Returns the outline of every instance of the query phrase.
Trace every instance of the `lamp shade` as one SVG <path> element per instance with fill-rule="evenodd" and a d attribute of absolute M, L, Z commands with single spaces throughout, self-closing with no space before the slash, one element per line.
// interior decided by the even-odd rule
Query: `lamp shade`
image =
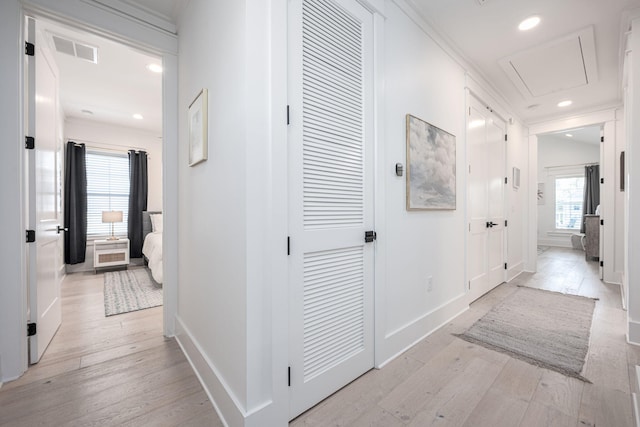
<path fill-rule="evenodd" d="M 102 222 L 105 223 L 110 223 L 123 222 L 123 211 L 103 211 L 102 214 Z"/>

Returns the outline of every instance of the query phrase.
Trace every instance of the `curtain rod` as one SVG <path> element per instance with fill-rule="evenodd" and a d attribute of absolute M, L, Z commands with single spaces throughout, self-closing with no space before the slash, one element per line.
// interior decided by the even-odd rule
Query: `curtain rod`
<path fill-rule="evenodd" d="M 102 149 L 102 150 L 118 152 L 122 153 L 126 153 L 130 150 L 141 151 L 147 152 L 149 158 L 148 150 L 142 148 L 136 147 L 121 146 L 108 144 L 85 140 L 73 138 L 68 138 L 67 141 L 70 142 L 76 142 L 85 144 L 88 147 Z M 120 149 L 114 148 L 112 147 L 120 147 Z"/>
<path fill-rule="evenodd" d="M 576 167 L 583 166 L 588 166 L 599 165 L 599 162 L 596 162 L 592 163 L 584 163 L 567 165 L 547 166 L 546 165 L 545 169 L 560 168 Z"/>

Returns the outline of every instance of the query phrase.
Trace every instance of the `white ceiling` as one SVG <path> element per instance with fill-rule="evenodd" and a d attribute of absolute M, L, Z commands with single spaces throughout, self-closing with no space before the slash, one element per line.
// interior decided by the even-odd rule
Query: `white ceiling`
<path fill-rule="evenodd" d="M 601 127 L 596 125 L 597 126 L 591 126 L 569 129 L 540 135 L 539 137 L 552 137 L 550 138 L 596 145 L 600 143 L 601 133 Z"/>
<path fill-rule="evenodd" d="M 621 41 L 623 37 L 625 17 L 640 7 L 640 0 L 409 0 L 440 36 L 504 97 L 515 113 L 528 124 L 621 104 Z M 48 24 L 50 30 L 99 46 L 99 61 L 98 66 L 58 54 L 56 59 L 60 68 L 62 101 L 66 113 L 73 117 L 82 109 L 94 110 L 94 119 L 161 132 L 161 76 L 150 73 L 143 67 L 156 59 L 104 39 Z M 120 0 L 120 1 L 174 23 L 187 0 Z M 527 32 L 517 30 L 520 20 L 537 14 L 542 20 L 539 26 Z M 556 103 L 568 99 L 574 101 L 570 107 L 560 108 Z M 129 117 L 136 112 L 146 117 L 143 121 L 134 121 Z"/>
<path fill-rule="evenodd" d="M 640 0 L 455 0 L 409 0 L 437 32 L 452 45 L 453 49 L 467 61 L 504 96 L 517 115 L 529 123 L 621 104 L 620 43 L 624 13 L 640 7 Z M 562 80 L 572 73 L 571 67 L 575 67 L 576 62 L 557 60 L 530 60 L 526 70 L 528 74 L 537 78 L 539 83 L 554 90 L 548 94 L 526 95 L 512 80 L 500 63 L 506 58 L 516 57 L 539 47 L 552 47 L 562 40 L 592 26 L 595 45 L 595 78 L 585 85 L 571 79 L 572 84 L 563 84 Z M 528 32 L 519 31 L 517 27 L 522 20 L 533 15 L 541 16 L 541 24 Z M 560 109 L 556 104 L 565 99 L 573 100 L 573 105 Z"/>
<path fill-rule="evenodd" d="M 150 63 L 161 64 L 160 59 L 137 51 L 127 46 L 93 35 L 44 20 L 37 22 L 52 53 L 59 71 L 60 99 L 66 117 L 97 121 L 154 132 L 159 137 L 162 133 L 162 75 L 150 72 L 146 67 Z M 97 64 L 56 51 L 52 41 L 52 35 L 69 39 L 75 42 L 97 47 Z M 133 118 L 133 114 L 141 114 L 144 119 L 138 120 Z M 92 111 L 91 115 L 82 112 L 82 110 Z"/>

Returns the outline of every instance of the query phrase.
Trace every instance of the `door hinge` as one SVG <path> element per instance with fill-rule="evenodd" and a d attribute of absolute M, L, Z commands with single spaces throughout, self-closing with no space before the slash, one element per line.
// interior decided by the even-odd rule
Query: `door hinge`
<path fill-rule="evenodd" d="M 602 218 L 600 221 L 600 225 L 604 225 L 604 221 Z"/>
<path fill-rule="evenodd" d="M 508 267 L 506 262 L 505 264 L 504 262 L 504 269 L 507 270 L 508 268 L 506 267 Z"/>
<path fill-rule="evenodd" d="M 288 126 L 290 123 L 290 107 L 291 106 L 287 105 L 286 110 L 286 122 Z"/>
<path fill-rule="evenodd" d="M 287 236 L 287 255 L 290 255 L 290 236 Z"/>
<path fill-rule="evenodd" d="M 604 178 L 601 178 L 600 181 L 601 184 L 604 184 Z"/>
<path fill-rule="evenodd" d="M 505 177 L 504 182 L 506 185 L 508 182 L 508 177 Z"/>
<path fill-rule="evenodd" d="M 506 134 L 505 133 L 504 138 L 505 142 L 508 141 L 508 135 Z"/>
<path fill-rule="evenodd" d="M 35 138 L 30 136 L 25 136 L 25 149 L 34 149 L 35 147 Z"/>
<path fill-rule="evenodd" d="M 365 234 L 365 243 L 369 243 L 374 241 L 377 239 L 377 235 L 375 231 L 366 231 Z"/>
<path fill-rule="evenodd" d="M 35 242 L 36 238 L 36 235 L 35 230 L 26 230 L 26 242 L 29 243 Z"/>
<path fill-rule="evenodd" d="M 604 136 L 601 136 L 601 140 L 599 141 L 604 142 Z"/>
<path fill-rule="evenodd" d="M 27 336 L 32 336 L 36 335 L 37 331 L 37 324 L 35 323 L 28 323 L 27 326 Z"/>
<path fill-rule="evenodd" d="M 289 365 L 288 369 L 288 373 L 287 375 L 288 379 L 287 382 L 288 380 L 288 385 L 290 388 L 291 384 L 291 368 Z"/>
<path fill-rule="evenodd" d="M 600 261 L 599 263 L 600 267 L 603 267 L 604 265 L 603 261 Z"/>
<path fill-rule="evenodd" d="M 509 220 L 505 220 L 504 222 L 504 226 L 507 227 L 508 221 Z"/>
<path fill-rule="evenodd" d="M 33 43 L 25 42 L 25 54 L 29 56 L 34 56 L 35 52 L 35 47 Z"/>

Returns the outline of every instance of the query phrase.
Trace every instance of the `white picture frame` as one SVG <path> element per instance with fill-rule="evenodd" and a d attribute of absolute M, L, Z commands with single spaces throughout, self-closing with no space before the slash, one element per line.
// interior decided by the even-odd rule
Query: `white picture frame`
<path fill-rule="evenodd" d="M 514 189 L 519 189 L 520 185 L 520 169 L 516 167 L 513 167 L 512 172 L 512 184 Z"/>
<path fill-rule="evenodd" d="M 206 160 L 208 156 L 208 91 L 204 87 L 198 94 L 188 108 L 189 140 L 189 167 L 194 166 Z"/>

